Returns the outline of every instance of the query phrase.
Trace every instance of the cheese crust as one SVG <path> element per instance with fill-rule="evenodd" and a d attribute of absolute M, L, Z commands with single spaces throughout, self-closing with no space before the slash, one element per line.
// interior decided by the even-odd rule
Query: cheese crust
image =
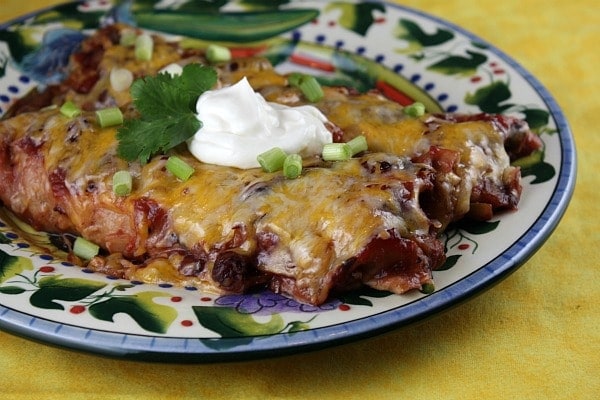
<path fill-rule="evenodd" d="M 72 259 L 91 269 L 120 278 L 197 287 L 211 293 L 243 293 L 263 286 L 309 304 L 321 304 L 334 294 L 365 286 L 401 293 L 432 284 L 432 272 L 445 261 L 444 248 L 437 236 L 450 224 L 464 218 L 490 219 L 499 210 L 515 210 L 521 194 L 520 171 L 510 165 L 510 158 L 536 149 L 540 145 L 523 121 L 498 115 L 429 115 L 409 119 L 400 106 L 374 91 L 359 94 L 347 88 L 326 87 L 324 99 L 314 104 L 329 118 L 335 141 L 347 141 L 358 135 L 366 135 L 370 151 L 344 162 L 326 162 L 317 157 L 304 160 L 304 171 L 299 179 L 285 179 L 282 174 L 204 164 L 192 157 L 184 144 L 170 151 L 194 167 L 195 173 L 183 183 L 165 170 L 166 156 L 157 155 L 144 165 L 118 158 L 116 128 L 99 128 L 93 110 L 118 105 L 128 119 L 137 116 L 128 93 L 113 91 L 108 78 L 112 67 L 127 68 L 137 77 L 151 75 L 170 63 L 205 62 L 201 50 L 186 50 L 155 36 L 155 52 L 151 62 L 135 62 L 131 49 L 118 44 L 119 32 L 126 27 L 114 24 L 88 38 L 71 58 L 71 74 L 63 83 L 32 94 L 17 102 L 0 123 L 0 202 L 38 230 L 82 236 L 102 247 L 103 253 L 86 263 L 72 255 Z M 218 65 L 219 85 L 230 85 L 244 76 L 267 100 L 289 105 L 306 104 L 301 94 L 263 58 L 245 58 Z M 124 197 L 113 194 L 111 180 L 115 171 L 129 169 L 134 179 L 133 193 Z M 47 106 L 60 104 L 70 99 L 85 111 L 71 120 Z"/>

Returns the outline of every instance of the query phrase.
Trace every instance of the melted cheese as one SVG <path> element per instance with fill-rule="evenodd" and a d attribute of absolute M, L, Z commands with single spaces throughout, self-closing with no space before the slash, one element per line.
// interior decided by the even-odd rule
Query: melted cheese
<path fill-rule="evenodd" d="M 38 227 L 76 232 L 100 244 L 113 253 L 106 263 L 125 265 L 125 277 L 151 282 L 200 285 L 204 290 L 219 290 L 210 273 L 220 253 L 233 249 L 238 253 L 255 257 L 260 270 L 295 281 L 294 293 L 302 293 L 302 299 L 317 304 L 324 301 L 341 265 L 360 254 L 373 239 L 387 239 L 393 231 L 403 237 L 416 238 L 430 234 L 431 222 L 419 206 L 419 197 L 425 184 L 422 178 L 430 167 L 411 163 L 411 158 L 425 153 L 434 145 L 460 153 L 460 164 L 443 178 L 445 193 L 458 216 L 468 211 L 472 187 L 484 178 L 500 185 L 509 165 L 500 134 L 487 122 L 454 123 L 406 118 L 400 106 L 372 93 L 351 95 L 338 88 L 325 88 L 325 99 L 316 105 L 328 119 L 342 129 L 346 140 L 361 134 L 366 136 L 371 153 L 345 162 L 331 164 L 305 159 L 305 170 L 299 179 L 287 180 L 279 173 L 265 173 L 258 169 L 241 170 L 198 162 L 183 145 L 172 151 L 196 169 L 189 181 L 180 182 L 165 169 L 165 157 L 157 156 L 144 166 L 116 158 L 115 128 L 98 129 L 91 112 L 70 120 L 53 110 L 31 114 L 23 114 L 1 123 L 1 145 L 30 140 L 38 152 L 33 158 L 37 163 L 33 167 L 27 164 L 26 150 L 15 150 L 15 184 L 11 199 L 3 200 L 24 216 L 38 216 Z M 81 105 L 95 104 L 102 99 L 124 107 L 130 100 L 127 92 L 113 92 L 107 82 L 112 67 L 128 68 L 137 76 L 154 73 L 172 62 L 184 62 L 177 48 L 159 39 L 152 62 L 133 62 L 131 49 L 116 45 L 107 46 L 99 68 L 100 78 L 89 94 L 68 93 L 66 97 Z M 228 85 L 246 76 L 267 100 L 293 105 L 303 104 L 302 94 L 287 85 L 286 78 L 277 74 L 265 60 L 249 58 L 219 67 L 220 85 Z M 178 271 L 177 251 L 167 256 L 159 252 L 180 248 L 206 253 L 206 269 L 194 276 L 185 276 Z M 151 199 L 167 216 L 161 228 L 164 237 L 157 243 L 148 221 L 141 220 L 135 204 Z M 132 194 L 124 198 L 114 195 L 111 187 L 112 175 L 119 169 L 129 169 L 135 179 Z M 127 257 L 150 257 L 144 269 L 122 259 L 120 252 Z M 35 180 L 34 189 L 27 189 L 28 180 Z M 67 194 L 56 194 L 64 188 Z"/>
<path fill-rule="evenodd" d="M 115 171 L 127 167 L 126 163 L 115 156 L 116 141 L 114 128 L 98 129 L 86 123 L 86 115 L 72 121 L 55 113 L 47 116 L 42 145 L 46 150 L 45 169 L 50 172 L 60 169 L 66 171 L 65 182 L 72 196 L 63 200 L 61 206 L 71 219 L 76 229 L 113 251 L 125 251 L 128 244 L 119 242 L 118 231 L 132 231 L 137 239 L 133 255 L 142 255 L 146 249 L 144 244 L 150 233 L 135 224 L 133 208 L 136 200 L 146 198 L 156 201 L 161 208 L 168 211 L 169 229 L 186 249 L 201 247 L 209 256 L 206 278 L 217 255 L 228 247 L 249 255 L 259 253 L 259 268 L 270 273 L 293 278 L 299 287 L 320 301 L 328 292 L 322 292 L 322 279 L 330 279 L 340 265 L 360 253 L 374 237 L 386 237 L 391 229 L 405 236 L 425 234 L 429 229 L 429 221 L 418 206 L 419 187 L 418 168 L 396 156 L 378 152 L 344 162 L 307 167 L 300 179 L 288 180 L 279 173 L 264 173 L 258 168 L 245 170 L 200 163 L 181 145 L 175 152 L 196 169 L 189 181 L 180 182 L 165 169 L 165 157 L 156 157 L 141 168 L 135 162 L 131 168 L 134 179 L 133 193 L 125 198 L 114 195 L 111 188 L 111 178 Z M 153 282 L 162 279 L 173 281 L 173 271 L 161 275 L 161 262 L 157 261 L 152 268 L 142 274 Z M 258 240 L 262 235 L 272 235 L 278 240 L 268 252 L 260 252 Z M 75 123 L 85 127 L 74 140 L 69 141 L 69 127 Z M 86 187 L 91 181 L 99 191 L 97 195 L 87 196 Z M 405 181 L 414 189 L 407 200 L 397 194 L 406 191 Z M 377 166 L 384 161 L 391 166 L 389 172 L 381 175 Z M 15 118 L 26 121 L 27 114 Z"/>

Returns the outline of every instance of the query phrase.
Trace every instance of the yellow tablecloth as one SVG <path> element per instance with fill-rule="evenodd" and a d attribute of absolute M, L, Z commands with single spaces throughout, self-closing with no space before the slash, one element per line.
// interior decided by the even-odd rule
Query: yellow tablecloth
<path fill-rule="evenodd" d="M 417 325 L 358 342 L 315 352 L 259 361 L 206 365 L 167 365 L 117 360 L 55 348 L 0 332 L 0 399 L 123 399 L 244 398 L 443 399 L 532 398 L 600 399 L 600 268 L 598 223 L 600 180 L 600 140 L 600 5 L 594 0 L 487 0 L 469 1 L 404 0 L 398 2 L 454 22 L 495 45 L 513 57 L 541 81 L 557 100 L 570 122 L 577 145 L 579 164 L 576 191 L 566 215 L 550 239 L 523 267 L 492 289 L 460 306 Z M 54 0 L 0 0 L 0 23 L 58 1 Z"/>

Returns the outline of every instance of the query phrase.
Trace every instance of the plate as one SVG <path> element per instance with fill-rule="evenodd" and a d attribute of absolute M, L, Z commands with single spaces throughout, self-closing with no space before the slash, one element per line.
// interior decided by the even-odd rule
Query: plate
<path fill-rule="evenodd" d="M 457 226 L 443 236 L 449 259 L 442 270 L 434 272 L 436 290 L 429 294 L 414 292 L 402 296 L 365 289 L 336 298 L 319 307 L 308 306 L 269 292 L 237 296 L 217 296 L 192 289 L 112 279 L 72 265 L 52 243 L 52 236 L 35 231 L 12 216 L 6 209 L 0 209 L 0 328 L 35 340 L 84 351 L 123 358 L 180 362 L 202 362 L 250 359 L 307 351 L 356 340 L 404 326 L 452 307 L 489 287 L 518 268 L 545 242 L 563 215 L 574 189 L 576 157 L 569 125 L 553 98 L 531 74 L 495 47 L 459 27 L 419 11 L 387 3 L 364 2 L 258 1 L 191 2 L 185 0 L 120 2 L 104 0 L 65 4 L 28 15 L 0 26 L 0 116 L 17 99 L 33 87 L 62 79 L 67 56 L 85 36 L 104 24 L 119 20 L 199 45 L 216 42 L 230 46 L 237 54 L 261 54 L 269 57 L 279 71 L 309 71 L 325 83 L 350 84 L 363 89 L 375 87 L 401 103 L 420 100 L 432 111 L 507 113 L 525 118 L 544 143 L 543 150 L 518 161 L 525 180 L 519 212 L 502 214 L 490 222 Z"/>

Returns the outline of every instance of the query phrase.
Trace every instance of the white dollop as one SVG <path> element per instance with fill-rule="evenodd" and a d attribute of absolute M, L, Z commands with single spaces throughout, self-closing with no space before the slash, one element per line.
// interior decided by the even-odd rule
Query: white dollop
<path fill-rule="evenodd" d="M 245 169 L 260 167 L 256 156 L 274 147 L 279 147 L 289 154 L 296 153 L 304 157 L 321 153 L 324 144 L 332 142 L 332 135 L 325 125 L 327 118 L 315 107 L 309 105 L 293 107 L 268 102 L 259 94 L 255 92 L 244 77 L 236 84 L 228 87 L 204 92 L 196 102 L 197 118 L 204 124 L 188 142 L 189 151 L 202 162 Z"/>

